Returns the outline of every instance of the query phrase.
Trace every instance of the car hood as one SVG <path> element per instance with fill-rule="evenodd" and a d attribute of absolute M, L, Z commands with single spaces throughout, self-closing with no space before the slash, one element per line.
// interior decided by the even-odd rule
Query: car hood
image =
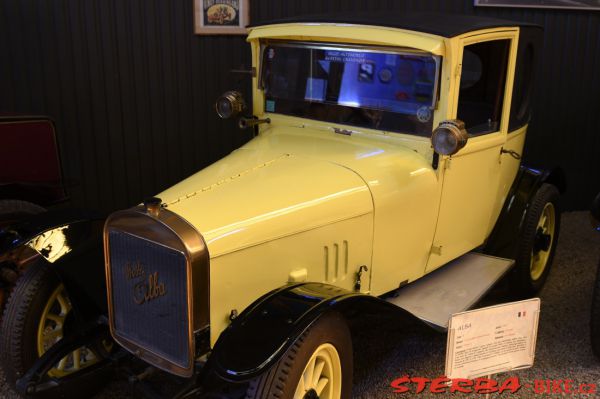
<path fill-rule="evenodd" d="M 373 203 L 370 190 L 360 176 L 350 169 L 334 163 L 301 154 L 286 153 L 279 145 L 248 145 L 158 195 L 170 210 L 182 216 L 202 234 L 213 258 L 231 252 L 347 219 L 373 212 Z"/>

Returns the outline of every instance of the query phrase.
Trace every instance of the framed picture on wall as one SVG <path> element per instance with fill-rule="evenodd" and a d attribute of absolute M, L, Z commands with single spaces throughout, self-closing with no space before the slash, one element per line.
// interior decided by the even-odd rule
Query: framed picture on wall
<path fill-rule="evenodd" d="M 246 27 L 249 22 L 249 0 L 194 0 L 194 9 L 195 33 L 202 35 L 239 34 L 246 34 Z"/>
<path fill-rule="evenodd" d="M 474 0 L 474 6 L 508 7 L 544 8 L 582 9 L 595 10 L 600 10 L 600 0 Z"/>

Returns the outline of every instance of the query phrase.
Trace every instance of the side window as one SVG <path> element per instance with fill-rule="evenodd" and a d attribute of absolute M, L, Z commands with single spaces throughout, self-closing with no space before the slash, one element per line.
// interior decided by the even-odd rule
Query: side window
<path fill-rule="evenodd" d="M 534 48 L 532 43 L 528 43 L 522 50 L 520 48 L 517 63 L 517 67 L 513 91 L 511 115 L 509 126 L 509 133 L 512 132 L 528 123 L 531 111 L 531 102 L 533 87 L 533 70 L 535 61 L 534 52 Z"/>
<path fill-rule="evenodd" d="M 457 117 L 464 122 L 469 134 L 477 135 L 499 131 L 502 113 L 510 44 L 509 39 L 484 42 L 471 45 L 464 47 Z"/>

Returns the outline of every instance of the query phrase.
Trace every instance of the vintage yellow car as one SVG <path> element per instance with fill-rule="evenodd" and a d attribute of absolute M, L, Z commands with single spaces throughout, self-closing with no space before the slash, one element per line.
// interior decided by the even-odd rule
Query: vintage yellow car
<path fill-rule="evenodd" d="M 520 165 L 530 116 L 533 80 L 542 32 L 537 25 L 468 16 L 405 15 L 298 17 L 250 27 L 248 41 L 252 49 L 252 102 L 247 104 L 239 91 L 226 92 L 217 102 L 217 111 L 222 118 L 240 117 L 240 127 L 254 129 L 256 135 L 251 141 L 228 156 L 134 208 L 112 214 L 103 228 L 110 330 L 116 342 L 149 365 L 189 379 L 177 398 L 221 390 L 216 397 L 334 399 L 351 397 L 353 368 L 352 336 L 347 322 L 367 312 L 391 310 L 392 317 L 416 319 L 444 331 L 452 314 L 470 308 L 505 274 L 517 296 L 532 296 L 542 287 L 550 269 L 560 227 L 559 196 L 566 186 L 560 169 L 540 170 Z M 143 384 L 146 370 L 134 379 Z"/>

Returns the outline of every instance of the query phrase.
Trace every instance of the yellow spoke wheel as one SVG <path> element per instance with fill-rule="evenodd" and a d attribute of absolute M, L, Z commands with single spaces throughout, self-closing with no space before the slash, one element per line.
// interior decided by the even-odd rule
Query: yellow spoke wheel
<path fill-rule="evenodd" d="M 545 270 L 547 265 L 554 240 L 555 226 L 555 222 L 556 218 L 554 205 L 550 202 L 547 202 L 544 207 L 536 229 L 536 236 L 533 251 L 532 249 L 530 271 L 532 280 L 537 280 L 541 277 Z"/>
<path fill-rule="evenodd" d="M 519 297 L 525 298 L 535 296 L 543 286 L 549 274 L 559 235 L 560 227 L 560 209 L 559 205 L 560 193 L 554 185 L 543 183 L 532 197 L 528 205 L 521 225 L 518 239 L 514 270 L 511 274 L 511 284 L 515 293 Z"/>
<path fill-rule="evenodd" d="M 67 294 L 62 284 L 60 284 L 49 297 L 40 317 L 37 335 L 37 348 L 38 356 L 42 356 L 47 350 L 63 338 L 65 333 L 65 325 L 71 312 L 72 306 Z M 97 355 L 90 349 L 86 347 L 81 347 L 74 351 L 60 360 L 56 366 L 47 373 L 53 377 L 63 377 L 90 366 L 99 361 Z"/>
<path fill-rule="evenodd" d="M 323 344 L 317 348 L 309 360 L 302 374 L 293 397 L 295 399 L 336 399 L 341 397 L 342 374 L 340 358 L 338 353 L 334 346 L 330 344 Z"/>

